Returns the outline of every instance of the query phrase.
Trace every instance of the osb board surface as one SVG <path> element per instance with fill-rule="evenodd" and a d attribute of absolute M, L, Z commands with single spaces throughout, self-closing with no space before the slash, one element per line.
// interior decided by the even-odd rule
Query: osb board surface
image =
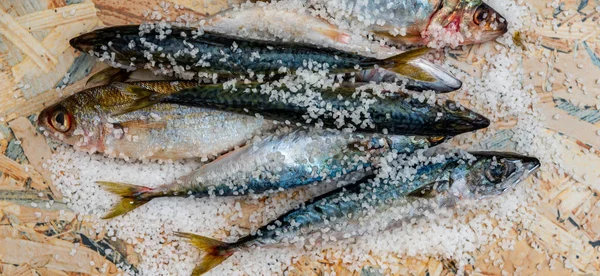
<path fill-rule="evenodd" d="M 167 16 L 173 20 L 186 13 L 199 17 L 215 13 L 224 8 L 222 1 L 212 0 L 199 1 L 179 0 L 175 1 L 143 0 L 118 1 L 113 0 L 73 1 L 63 0 L 19 1 L 3 1 L 0 5 L 0 172 L 0 247 L 0 275 L 23 274 L 42 275 L 117 274 L 116 263 L 136 264 L 140 261 L 131 246 L 121 241 L 107 238 L 105 233 L 96 233 L 58 201 L 61 196 L 51 183 L 50 176 L 42 164 L 52 153 L 42 135 L 37 135 L 28 117 L 65 96 L 80 91 L 85 80 L 79 80 L 92 70 L 93 60 L 80 55 L 68 46 L 67 40 L 77 34 L 91 30 L 99 24 L 112 25 L 142 22 L 144 12 L 167 2 L 171 4 L 171 11 Z M 590 147 L 600 150 L 600 98 L 600 85 L 596 81 L 600 75 L 600 58 L 598 16 L 596 4 L 583 0 L 562 1 L 558 9 L 547 7 L 547 0 L 528 1 L 538 11 L 537 16 L 547 24 L 528 34 L 539 41 L 543 49 L 528 53 L 522 64 L 525 71 L 535 73 L 523 83 L 534 86 L 540 98 L 538 105 L 548 119 L 545 123 L 549 135 L 558 134 L 564 142 L 558 150 L 566 157 L 565 163 L 575 171 L 574 175 L 561 176 L 542 184 L 542 194 L 547 200 L 535 208 L 541 217 L 528 229 L 514 227 L 515 250 L 503 250 L 496 244 L 481 248 L 475 265 L 465 270 L 475 275 L 474 267 L 489 275 L 512 274 L 518 266 L 523 274 L 562 275 L 570 273 L 559 261 L 551 272 L 546 257 L 555 255 L 570 261 L 577 272 L 597 274 L 600 268 L 598 247 L 600 243 L 600 207 L 598 203 L 600 156 L 589 152 Z M 396 264 L 402 268 L 403 273 L 438 275 L 453 274 L 452 260 L 431 260 L 398 259 Z M 298 275 L 315 274 L 332 267 L 339 275 L 350 274 L 343 267 L 312 260 L 299 260 L 292 271 Z M 457 51 L 457 66 L 476 71 L 478 64 L 469 65 L 466 61 L 493 48 L 494 43 L 471 47 L 466 51 Z M 587 89 L 587 94 L 576 88 L 565 86 L 566 72 L 573 74 Z M 485 258 L 491 250 L 503 257 L 504 267 L 499 269 Z M 518 241 L 517 236 L 524 231 L 532 233 L 531 237 Z M 377 275 L 376 271 L 366 267 L 361 274 Z M 556 79 L 552 83 L 547 77 L 553 70 Z M 547 93 L 544 88 L 551 82 L 553 91 Z M 565 16 L 560 10 L 578 11 Z M 513 125 L 510 117 L 500 124 Z M 555 30 L 551 27 L 554 20 L 560 26 Z M 59 93 L 54 89 L 67 84 Z M 182 5 L 181 9 L 173 9 L 174 4 Z M 72 73 L 68 79 L 63 79 L 67 72 Z M 540 70 L 548 73 L 540 76 Z"/>

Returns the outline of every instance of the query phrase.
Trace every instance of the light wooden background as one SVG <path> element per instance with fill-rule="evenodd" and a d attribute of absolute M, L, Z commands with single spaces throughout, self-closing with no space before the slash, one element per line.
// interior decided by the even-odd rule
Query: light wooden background
<path fill-rule="evenodd" d="M 50 175 L 43 164 L 52 155 L 44 137 L 37 134 L 30 120 L 32 115 L 65 96 L 81 90 L 87 74 L 102 67 L 86 56 L 75 52 L 68 44 L 69 38 L 100 25 L 115 25 L 141 22 L 143 12 L 161 4 L 159 0 L 96 0 L 92 1 L 62 0 L 0 0 L 0 173 L 0 275 L 46 275 L 117 274 L 115 263 L 126 262 L 134 265 L 140 262 L 132 247 L 122 241 L 110 241 L 103 233 L 97 234 L 71 212 L 61 203 L 62 195 L 52 184 Z M 538 18 L 546 24 L 527 34 L 538 41 L 542 49 L 527 53 L 522 65 L 529 72 L 556 72 L 552 92 L 545 92 L 543 88 L 549 82 L 548 78 L 537 75 L 532 79 L 526 78 L 523 83 L 533 85 L 541 98 L 537 105 L 548 118 L 559 117 L 545 121 L 548 135 L 559 135 L 563 142 L 557 150 L 564 155 L 566 164 L 574 174 L 558 176 L 543 184 L 541 194 L 547 200 L 535 208 L 541 217 L 529 228 L 515 227 L 514 238 L 523 231 L 531 232 L 533 237 L 515 242 L 515 251 L 504 251 L 496 244 L 483 248 L 475 255 L 477 264 L 465 269 L 475 275 L 475 267 L 487 275 L 500 275 L 502 270 L 485 261 L 489 251 L 494 251 L 504 259 L 504 271 L 512 274 L 517 266 L 525 276 L 534 273 L 541 275 L 571 273 L 561 262 L 556 263 L 554 271 L 549 270 L 548 256 L 557 256 L 572 263 L 576 272 L 596 274 L 600 271 L 600 207 L 598 195 L 600 188 L 600 156 L 589 148 L 600 149 L 600 95 L 600 86 L 596 81 L 600 76 L 599 14 L 593 1 L 581 0 L 562 1 L 558 10 L 547 6 L 547 0 L 528 1 L 537 12 Z M 406 273 L 440 275 L 453 274 L 453 260 L 431 260 L 398 259 L 397 264 Z M 192 13 L 199 17 L 216 12 L 224 7 L 219 0 L 174 0 L 165 2 L 182 5 L 182 9 L 172 10 L 169 16 L 172 20 L 182 13 Z M 314 274 L 324 269 L 329 264 L 301 259 L 291 272 L 299 275 Z M 570 72 L 587 87 L 587 95 L 575 88 L 570 94 L 564 84 L 566 72 Z M 472 56 L 481 56 L 492 44 L 470 47 L 466 52 L 458 52 L 458 64 Z M 71 259 L 55 259 L 53 254 L 69 254 L 74 243 L 81 243 L 80 248 Z M 366 266 L 361 275 L 379 275 Z M 332 267 L 341 275 L 351 274 L 342 267 Z M 553 67 L 541 59 L 545 55 L 555 62 Z M 114 253 L 104 256 L 105 248 L 112 248 Z M 561 24 L 556 31 L 552 27 L 552 20 Z M 577 11 L 566 15 L 560 9 Z"/>

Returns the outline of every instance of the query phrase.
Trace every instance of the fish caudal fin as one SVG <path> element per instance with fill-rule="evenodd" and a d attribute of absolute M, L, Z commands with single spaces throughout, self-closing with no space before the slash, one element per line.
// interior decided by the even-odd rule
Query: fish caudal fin
<path fill-rule="evenodd" d="M 435 82 L 437 78 L 421 68 L 417 66 L 410 63 L 411 61 L 416 59 L 420 57 L 429 52 L 429 48 L 418 48 L 420 49 L 411 50 L 395 56 L 385 59 L 382 67 L 389 70 L 410 78 L 421 81 L 430 82 Z"/>
<path fill-rule="evenodd" d="M 95 182 L 100 185 L 104 189 L 114 194 L 121 196 L 120 200 L 102 219 L 108 219 L 116 217 L 124 214 L 137 208 L 150 201 L 153 198 L 149 196 L 144 196 L 148 193 L 154 189 L 151 188 L 123 183 L 100 181 Z"/>
<path fill-rule="evenodd" d="M 190 233 L 179 232 L 175 232 L 176 236 L 187 239 L 189 243 L 205 254 L 200 263 L 200 264 L 195 267 L 191 275 L 195 276 L 203 274 L 215 267 L 231 256 L 234 252 L 231 244 L 206 237 Z"/>
<path fill-rule="evenodd" d="M 159 103 L 162 95 L 154 91 L 138 86 L 126 83 L 116 82 L 110 85 L 118 89 L 125 95 L 131 97 L 133 101 L 129 104 L 123 106 L 112 113 L 112 115 L 120 115 Z"/>
<path fill-rule="evenodd" d="M 91 76 L 86 82 L 86 86 L 92 86 L 112 83 L 113 82 L 123 82 L 128 79 L 132 72 L 128 72 L 127 70 L 119 68 L 108 67 Z"/>

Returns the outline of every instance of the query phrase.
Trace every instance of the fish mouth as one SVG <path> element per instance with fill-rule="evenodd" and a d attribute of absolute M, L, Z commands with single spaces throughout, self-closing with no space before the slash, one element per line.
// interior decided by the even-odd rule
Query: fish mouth
<path fill-rule="evenodd" d="M 484 116 L 477 113 L 471 111 L 465 117 L 461 118 L 458 122 L 454 124 L 454 128 L 461 133 L 479 130 L 479 129 L 483 129 L 489 127 L 491 123 L 489 119 Z M 460 133 L 455 133 L 458 134 Z"/>
<path fill-rule="evenodd" d="M 494 31 L 499 34 L 501 35 L 507 32 L 508 30 L 508 22 L 505 17 L 504 17 L 487 4 L 483 3 L 482 6 L 492 12 L 495 17 L 495 21 L 489 22 L 488 25 L 489 31 Z"/>
<path fill-rule="evenodd" d="M 527 169 L 527 173 L 523 175 L 525 176 L 525 178 L 530 175 L 537 171 L 540 167 L 541 166 L 541 162 L 537 158 L 533 157 L 522 156 L 521 158 L 524 165 Z"/>
<path fill-rule="evenodd" d="M 96 32 L 90 32 L 78 36 L 74 38 L 72 38 L 69 42 L 71 46 L 72 47 L 82 52 L 86 53 L 93 49 L 93 45 L 97 42 L 98 38 L 98 36 Z"/>

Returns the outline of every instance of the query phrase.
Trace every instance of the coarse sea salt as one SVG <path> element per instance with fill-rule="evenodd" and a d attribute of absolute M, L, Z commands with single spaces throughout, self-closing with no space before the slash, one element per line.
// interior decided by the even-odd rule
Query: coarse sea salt
<path fill-rule="evenodd" d="M 175 231 L 192 232 L 231 242 L 255 229 L 300 203 L 323 192 L 326 187 L 310 187 L 303 191 L 284 191 L 281 196 L 265 198 L 264 203 L 255 196 L 247 199 L 233 198 L 163 198 L 157 199 L 125 215 L 108 221 L 99 219 L 117 201 L 117 197 L 104 191 L 94 182 L 98 180 L 126 182 L 152 187 L 170 182 L 200 166 L 198 162 L 190 161 L 157 163 L 153 162 L 130 162 L 77 152 L 68 147 L 60 146 L 49 165 L 55 184 L 63 193 L 68 207 L 79 213 L 91 215 L 91 221 L 97 230 L 105 229 L 112 240 L 121 239 L 133 244 L 135 249 L 142 257 L 138 268 L 143 275 L 187 275 L 198 262 L 198 251 L 188 244 L 180 241 L 171 234 Z M 411 256 L 423 259 L 432 256 L 457 260 L 460 275 L 465 265 L 475 263 L 472 254 L 485 245 L 499 241 L 503 249 L 514 250 L 514 241 L 510 241 L 512 228 L 517 222 L 526 229 L 537 217 L 531 209 L 538 197 L 536 180 L 523 183 L 513 191 L 493 199 L 463 203 L 458 208 L 433 210 L 417 217 L 409 217 L 402 227 L 372 235 L 329 243 L 311 250 L 296 247 L 276 248 L 256 248 L 236 253 L 224 263 L 210 271 L 210 275 L 239 274 L 255 275 L 282 274 L 302 255 L 317 260 L 339 260 L 349 270 L 360 271 L 366 261 L 378 266 L 386 262 L 373 260 L 373 255 L 382 260 Z M 521 57 L 515 50 L 509 33 L 523 29 L 528 10 L 514 1 L 492 0 L 487 3 L 507 17 L 511 31 L 499 40 L 511 50 L 485 56 L 488 65 L 480 77 L 473 77 L 448 64 L 444 65 L 465 83 L 457 97 L 470 103 L 469 107 L 482 112 L 493 121 L 500 121 L 508 116 L 518 119 L 511 138 L 516 142 L 516 150 L 536 156 L 548 163 L 543 168 L 553 165 L 560 167 L 560 155 L 553 151 L 558 140 L 553 137 L 544 137 L 540 113 L 530 108 L 538 101 L 534 88 L 523 86 L 519 81 L 525 73 L 514 66 Z M 307 68 L 284 80 L 287 86 L 309 87 L 334 87 L 337 80 L 325 76 L 326 69 L 317 64 L 307 64 Z M 485 134 L 478 134 L 477 139 L 458 137 L 459 142 L 477 149 L 489 149 L 477 141 L 492 137 L 498 130 L 493 127 Z M 383 173 L 397 177 L 410 177 L 412 171 L 391 166 L 382 166 Z M 243 216 L 243 206 L 248 204 L 261 206 L 249 215 L 243 226 L 235 219 Z M 269 93 L 274 97 L 289 99 L 291 94 L 275 89 L 258 93 Z M 335 117 L 352 120 L 354 115 L 335 110 Z M 503 266 L 502 258 L 489 257 L 498 268 Z M 155 9 L 150 17 L 160 20 L 163 16 Z M 312 115 L 317 116 L 328 109 L 312 110 Z M 374 84 L 371 88 L 376 93 L 385 89 Z M 415 160 L 425 162 L 427 157 L 417 154 Z M 392 153 L 387 160 L 391 163 L 398 154 Z M 394 265 L 390 265 L 389 272 L 398 272 Z M 422 98 L 428 102 L 435 96 Z M 310 97 L 304 95 L 305 99 L 295 99 L 310 101 Z M 110 61 L 110 55 L 101 57 Z M 169 5 L 162 4 L 165 11 Z"/>

